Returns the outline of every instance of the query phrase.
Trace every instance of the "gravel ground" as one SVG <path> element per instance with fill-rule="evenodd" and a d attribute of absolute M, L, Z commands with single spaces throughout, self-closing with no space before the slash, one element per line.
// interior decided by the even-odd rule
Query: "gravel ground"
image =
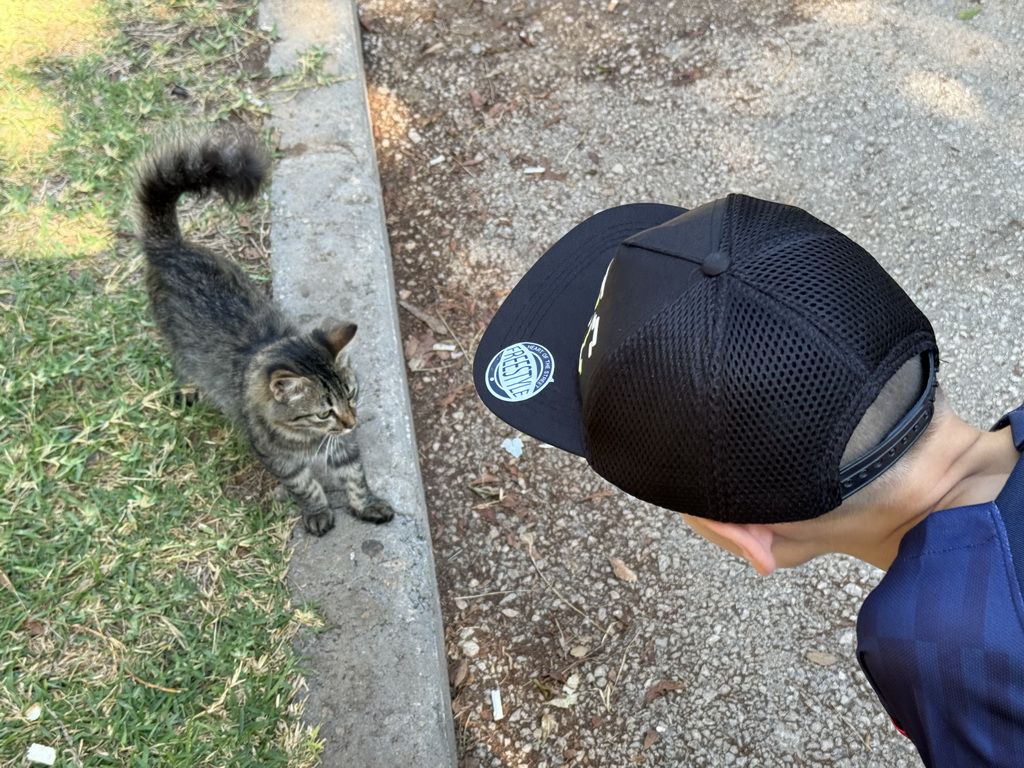
<path fill-rule="evenodd" d="M 463 766 L 920 766 L 913 747 L 891 727 L 854 660 L 856 610 L 881 573 L 839 555 L 766 579 L 692 535 L 677 516 L 615 493 L 582 462 L 522 436 L 486 412 L 471 390 L 470 362 L 478 337 L 504 295 L 545 248 L 581 219 L 603 208 L 638 200 L 693 206 L 735 191 L 797 204 L 848 233 L 883 262 L 934 321 L 943 351 L 943 384 L 962 416 L 984 425 L 1020 401 L 1024 361 L 1018 323 L 1024 299 L 1003 287 L 1019 279 L 1023 227 L 1018 179 L 1024 164 L 1023 15 L 1011 0 L 987 0 L 974 18 L 957 18 L 975 4 L 954 0 L 876 0 L 655 1 L 367 0 L 361 5 L 367 73 L 402 315 L 420 451 L 434 539 Z M 502 445 L 519 436 L 524 446 L 517 458 Z"/>

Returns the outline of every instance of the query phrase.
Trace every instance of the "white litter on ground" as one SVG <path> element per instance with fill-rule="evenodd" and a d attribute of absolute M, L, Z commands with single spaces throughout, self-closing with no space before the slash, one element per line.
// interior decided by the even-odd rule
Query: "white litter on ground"
<path fill-rule="evenodd" d="M 34 743 L 30 745 L 25 758 L 30 762 L 47 765 L 53 765 L 56 758 L 56 754 L 55 749 L 49 746 Z"/>

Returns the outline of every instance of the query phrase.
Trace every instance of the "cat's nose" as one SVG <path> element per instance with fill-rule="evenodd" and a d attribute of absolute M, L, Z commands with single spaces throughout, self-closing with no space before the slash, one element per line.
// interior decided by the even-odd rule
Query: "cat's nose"
<path fill-rule="evenodd" d="M 336 416 L 337 422 L 339 426 L 346 431 L 351 430 L 356 425 L 356 418 L 354 410 L 350 410 Z"/>

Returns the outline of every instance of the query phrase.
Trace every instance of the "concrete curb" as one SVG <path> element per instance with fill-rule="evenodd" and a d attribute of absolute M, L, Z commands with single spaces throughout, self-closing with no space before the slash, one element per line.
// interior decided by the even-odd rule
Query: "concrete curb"
<path fill-rule="evenodd" d="M 360 379 L 359 437 L 369 484 L 398 511 L 394 522 L 378 527 L 344 517 L 327 536 L 315 540 L 296 527 L 289 578 L 297 602 L 315 602 L 328 623 L 325 631 L 299 639 L 299 648 L 310 668 L 306 718 L 322 723 L 323 765 L 329 768 L 395 768 L 399 766 L 455 766 L 456 755 L 436 578 L 404 367 L 388 241 L 367 104 L 356 0 L 263 0 L 259 22 L 277 32 L 269 63 L 272 73 L 294 68 L 298 55 L 316 45 L 329 52 L 325 70 L 341 79 L 333 85 L 283 94 L 274 100 L 271 126 L 279 132 L 283 157 L 273 176 L 271 232 L 274 294 L 287 312 L 309 327 L 330 319 L 355 321 L 360 328 L 351 348 L 352 364 Z"/>

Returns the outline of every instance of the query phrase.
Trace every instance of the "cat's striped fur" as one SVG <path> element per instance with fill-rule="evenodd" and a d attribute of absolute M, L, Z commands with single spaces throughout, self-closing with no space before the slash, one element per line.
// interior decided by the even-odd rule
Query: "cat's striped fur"
<path fill-rule="evenodd" d="M 200 391 L 246 431 L 254 453 L 299 503 L 306 529 L 319 537 L 333 527 L 335 511 L 347 507 L 359 519 L 384 523 L 393 517 L 392 509 L 368 490 L 354 434 L 356 383 L 343 351 L 357 330 L 353 323 L 301 334 L 261 289 L 231 260 L 183 239 L 176 214 L 180 195 L 218 193 L 228 201 L 249 200 L 259 192 L 268 168 L 267 156 L 252 136 L 243 131 L 223 130 L 200 138 L 166 141 L 141 162 L 136 178 L 137 230 L 146 258 L 146 283 L 156 323 L 170 349 L 180 380 L 195 383 Z"/>

